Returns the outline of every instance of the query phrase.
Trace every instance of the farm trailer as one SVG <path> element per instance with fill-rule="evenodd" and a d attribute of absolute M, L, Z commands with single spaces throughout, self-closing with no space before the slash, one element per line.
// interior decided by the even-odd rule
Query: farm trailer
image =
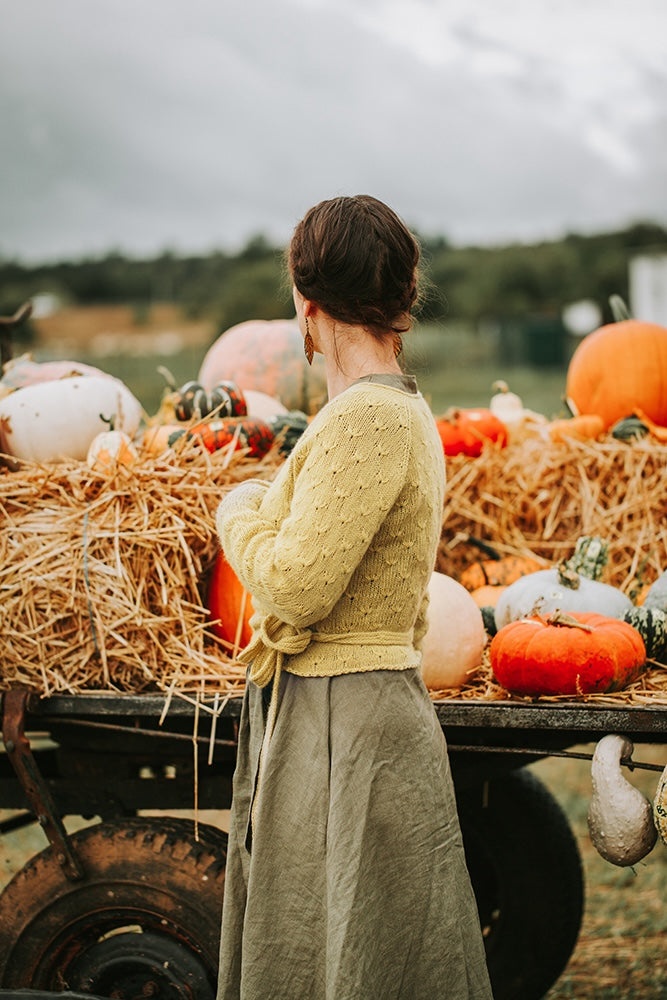
<path fill-rule="evenodd" d="M 0 753 L 0 809 L 11 815 L 0 824 L 0 835 L 37 823 L 44 829 L 45 849 L 31 858 L 0 893 L 0 1000 L 95 997 L 207 1000 L 214 999 L 227 838 L 219 825 L 198 820 L 231 805 L 240 698 L 219 702 L 177 696 L 86 693 L 45 697 L 19 688 L 1 695 L 4 752 Z M 526 703 L 448 700 L 433 703 L 449 747 L 467 859 L 483 928 L 495 1000 L 539 1000 L 561 974 L 577 942 L 583 908 L 584 886 L 578 846 L 562 809 L 525 763 L 554 754 L 567 756 L 577 744 L 596 742 L 609 732 L 625 735 L 635 744 L 667 744 L 667 709 L 656 707 L 604 707 L 583 703 Z M 68 833 L 63 820 L 78 816 L 90 821 L 78 829 Z M 182 810 L 194 810 L 194 818 L 183 818 Z"/>

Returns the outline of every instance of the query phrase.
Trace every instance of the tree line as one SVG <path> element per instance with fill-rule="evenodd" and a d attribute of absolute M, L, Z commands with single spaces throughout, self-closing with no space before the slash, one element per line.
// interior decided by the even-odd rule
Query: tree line
<path fill-rule="evenodd" d="M 608 305 L 611 294 L 628 298 L 628 261 L 634 252 L 667 245 L 667 230 L 656 223 L 642 222 L 617 231 L 590 235 L 572 233 L 559 240 L 500 246 L 453 246 L 443 237 L 421 237 L 424 263 L 424 291 L 422 313 L 424 320 L 478 323 L 485 319 L 517 319 L 529 316 L 559 315 L 566 304 L 583 299 L 594 300 L 606 321 L 611 319 Z M 116 251 L 99 257 L 35 265 L 0 259 L 0 315 L 10 315 L 25 301 L 40 293 L 51 292 L 68 304 L 133 304 L 138 316 L 154 302 L 173 302 L 190 318 L 210 318 L 220 331 L 248 319 L 290 318 L 293 314 L 291 291 L 285 269 L 284 250 L 257 234 L 237 253 L 218 251 L 200 255 L 183 255 L 168 250 L 150 259 L 137 259 Z"/>

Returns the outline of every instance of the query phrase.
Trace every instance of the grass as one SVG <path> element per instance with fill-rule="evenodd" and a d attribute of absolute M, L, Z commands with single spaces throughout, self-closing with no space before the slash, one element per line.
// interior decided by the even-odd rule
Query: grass
<path fill-rule="evenodd" d="M 567 815 L 579 845 L 585 874 L 586 898 L 584 918 L 579 940 L 567 967 L 558 981 L 546 995 L 545 1000 L 667 1000 L 667 847 L 660 841 L 645 859 L 633 868 L 618 868 L 603 860 L 592 846 L 587 830 L 586 817 L 590 795 L 590 765 L 587 760 L 547 758 L 529 766 L 556 797 Z M 43 830 L 36 826 L 6 835 L 0 841 L 0 889 L 30 856 L 47 846 Z M 659 772 L 635 770 L 625 776 L 651 800 L 655 793 Z M 667 746 L 643 746 L 635 748 L 634 759 L 660 765 L 667 763 Z M 73 830 L 82 824 L 77 818 L 69 818 L 66 825 Z M 592 753 L 593 745 L 571 749 Z"/>
<path fill-rule="evenodd" d="M 619 868 L 605 861 L 596 851 L 589 838 L 586 819 L 591 790 L 590 765 L 587 761 L 548 758 L 530 767 L 545 783 L 566 812 L 581 851 L 586 890 L 585 910 L 579 941 L 564 973 L 548 993 L 545 1000 L 667 1000 L 667 847 L 659 840 L 651 853 L 633 868 Z M 635 770 L 624 775 L 652 801 L 659 778 L 659 772 Z M 633 759 L 661 765 L 667 764 L 667 746 L 643 746 L 635 748 Z M 591 752 L 595 747 L 587 746 L 575 749 Z"/>

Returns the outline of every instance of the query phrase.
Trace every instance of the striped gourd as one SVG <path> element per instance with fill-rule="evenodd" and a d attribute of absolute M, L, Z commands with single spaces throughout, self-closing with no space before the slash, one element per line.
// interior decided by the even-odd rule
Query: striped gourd
<path fill-rule="evenodd" d="M 643 638 L 648 659 L 661 660 L 667 651 L 667 613 L 661 609 L 648 607 L 645 603 L 641 606 L 630 608 L 624 613 L 624 620 L 637 629 Z"/>

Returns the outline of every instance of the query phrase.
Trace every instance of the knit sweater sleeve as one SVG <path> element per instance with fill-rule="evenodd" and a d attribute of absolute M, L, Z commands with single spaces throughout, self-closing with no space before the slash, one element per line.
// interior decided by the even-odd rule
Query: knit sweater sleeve
<path fill-rule="evenodd" d="M 235 490 L 218 508 L 216 523 L 226 557 L 248 589 L 264 608 L 289 624 L 299 627 L 311 625 L 328 614 L 342 595 L 350 579 L 404 485 L 409 451 L 410 419 L 409 409 L 400 400 L 388 406 L 358 405 L 350 406 L 334 405 L 330 414 L 314 431 L 302 462 L 298 460 L 270 487 L 259 509 L 230 502 Z M 271 491 L 287 491 L 286 515 L 280 522 L 264 513 L 280 505 L 281 498 Z"/>

